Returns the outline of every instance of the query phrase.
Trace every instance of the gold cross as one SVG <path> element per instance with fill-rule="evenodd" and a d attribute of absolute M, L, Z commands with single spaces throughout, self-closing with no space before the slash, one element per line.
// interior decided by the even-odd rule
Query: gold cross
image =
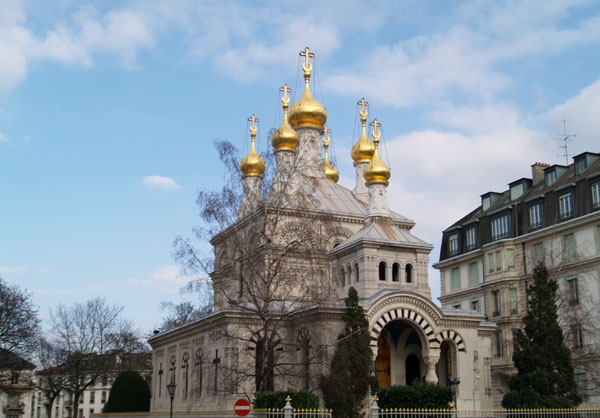
<path fill-rule="evenodd" d="M 361 105 L 361 109 L 359 112 L 360 116 L 361 114 L 361 122 L 366 122 L 367 111 L 366 110 L 366 106 L 368 106 L 368 102 L 366 101 L 364 97 L 357 103 L 357 104 Z M 364 119 L 363 121 L 362 119 L 363 117 Z"/>
<path fill-rule="evenodd" d="M 301 57 L 302 56 L 305 57 L 305 62 L 302 66 L 303 70 L 306 72 L 310 72 L 312 69 L 312 65 L 310 62 L 310 58 L 315 58 L 315 53 L 311 52 L 309 47 L 306 47 L 305 50 L 304 50 L 299 53 Z"/>
<path fill-rule="evenodd" d="M 376 144 L 379 142 L 380 135 L 379 128 L 381 125 L 381 123 L 376 119 L 374 119 L 369 125 L 374 127 L 372 134 L 375 145 Z"/>
<path fill-rule="evenodd" d="M 255 124 L 255 123 L 259 121 L 259 120 L 253 113 L 248 119 L 251 123 L 250 129 L 251 133 L 251 134 L 255 135 L 256 133 L 257 128 Z"/>
<path fill-rule="evenodd" d="M 290 99 L 287 94 L 292 92 L 292 89 L 286 84 L 285 84 L 278 90 L 283 92 L 282 102 L 285 104 L 289 103 Z"/>

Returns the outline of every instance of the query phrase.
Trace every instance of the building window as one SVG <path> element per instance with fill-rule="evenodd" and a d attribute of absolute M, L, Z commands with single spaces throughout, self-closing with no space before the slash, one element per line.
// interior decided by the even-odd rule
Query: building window
<path fill-rule="evenodd" d="M 412 264 L 407 264 L 405 268 L 405 279 L 406 283 L 412 283 L 413 268 Z"/>
<path fill-rule="evenodd" d="M 557 174 L 556 170 L 553 170 L 546 173 L 546 186 L 549 186 L 553 184 L 557 179 Z"/>
<path fill-rule="evenodd" d="M 451 290 L 459 289 L 460 287 L 460 271 L 458 267 L 456 267 L 452 269 Z"/>
<path fill-rule="evenodd" d="M 354 266 L 355 278 L 355 282 L 358 283 L 360 279 L 359 267 L 358 264 L 355 264 Z"/>
<path fill-rule="evenodd" d="M 479 301 L 478 299 L 474 299 L 470 301 L 471 309 L 472 310 L 478 312 L 480 311 L 480 306 Z"/>
<path fill-rule="evenodd" d="M 494 255 L 493 253 L 489 253 L 488 256 L 488 271 L 489 273 L 493 273 L 495 271 L 494 264 L 494 259 L 495 261 Z"/>
<path fill-rule="evenodd" d="M 571 192 L 564 194 L 559 197 L 559 219 L 564 220 L 573 217 L 573 196 Z"/>
<path fill-rule="evenodd" d="M 500 291 L 497 290 L 492 292 L 492 305 L 493 309 L 492 316 L 495 317 L 500 316 L 501 308 L 501 306 Z"/>
<path fill-rule="evenodd" d="M 453 306 L 454 309 L 461 309 L 461 303 L 454 303 Z"/>
<path fill-rule="evenodd" d="M 478 264 L 479 263 L 475 262 L 469 265 L 469 284 L 471 285 L 475 285 L 479 282 L 478 277 L 479 276 L 478 272 Z"/>
<path fill-rule="evenodd" d="M 511 315 L 517 315 L 518 313 L 518 296 L 517 289 L 515 288 L 510 288 L 509 291 L 510 314 Z"/>
<path fill-rule="evenodd" d="M 454 255 L 458 254 L 459 247 L 458 244 L 458 234 L 453 234 L 449 236 L 449 251 L 450 255 Z"/>
<path fill-rule="evenodd" d="M 579 297 L 578 282 L 577 277 L 572 277 L 567 280 L 568 284 L 569 292 L 569 303 L 572 307 L 579 304 Z"/>
<path fill-rule="evenodd" d="M 399 280 L 399 270 L 400 266 L 398 263 L 394 263 L 392 267 L 392 281 L 394 282 L 398 282 Z"/>
<path fill-rule="evenodd" d="M 514 250 L 512 249 L 508 249 L 506 250 L 507 258 L 507 267 L 509 270 L 515 268 L 515 263 Z"/>
<path fill-rule="evenodd" d="M 529 207 L 529 211 L 530 229 L 537 229 L 543 226 L 543 208 L 542 203 L 538 203 Z"/>
<path fill-rule="evenodd" d="M 105 391 L 103 391 L 101 395 L 101 403 L 106 403 L 107 397 L 107 392 Z"/>
<path fill-rule="evenodd" d="M 466 238 L 466 250 L 469 251 L 475 249 L 477 245 L 476 234 L 476 226 L 475 228 L 474 226 L 467 229 L 465 234 Z"/>
<path fill-rule="evenodd" d="M 571 260 L 575 257 L 576 253 L 575 248 L 575 238 L 573 233 L 571 233 L 564 236 L 564 249 L 565 259 L 570 260 Z"/>
<path fill-rule="evenodd" d="M 379 280 L 381 281 L 385 281 L 386 279 L 386 271 L 387 267 L 385 261 L 384 263 L 383 261 L 379 263 Z"/>
<path fill-rule="evenodd" d="M 503 339 L 502 332 L 503 331 L 499 330 L 496 332 L 495 351 L 495 356 L 498 357 L 503 357 Z"/>
<path fill-rule="evenodd" d="M 502 269 L 502 255 L 501 251 L 498 251 L 494 254 L 496 254 L 496 271 L 501 271 Z"/>
<path fill-rule="evenodd" d="M 536 243 L 534 246 L 534 263 L 536 264 L 544 261 L 544 256 L 545 258 L 544 252 L 544 248 L 543 243 Z"/>
<path fill-rule="evenodd" d="M 600 182 L 599 182 L 592 184 L 591 188 L 592 200 L 592 209 L 596 209 L 600 208 Z"/>
<path fill-rule="evenodd" d="M 587 391 L 587 381 L 585 368 L 577 367 L 574 370 L 574 376 L 578 395 L 582 398 L 586 399 L 588 394 Z"/>
<path fill-rule="evenodd" d="M 90 391 L 90 401 L 88 401 L 92 404 L 95 403 L 95 391 Z"/>
<path fill-rule="evenodd" d="M 17 372 L 12 372 L 11 377 L 11 384 L 18 384 L 19 380 L 19 373 Z"/>
<path fill-rule="evenodd" d="M 510 219 L 509 214 L 506 214 L 493 219 L 491 223 L 492 229 L 492 240 L 496 240 L 508 237 L 510 230 Z"/>
<path fill-rule="evenodd" d="M 575 321 L 570 324 L 570 329 L 572 348 L 574 350 L 578 350 L 583 348 L 583 333 L 582 326 L 580 321 Z"/>

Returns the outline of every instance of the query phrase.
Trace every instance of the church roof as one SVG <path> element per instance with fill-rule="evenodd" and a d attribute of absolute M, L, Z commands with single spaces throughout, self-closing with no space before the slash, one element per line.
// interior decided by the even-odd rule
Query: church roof
<path fill-rule="evenodd" d="M 410 231 L 397 225 L 392 222 L 378 222 L 376 221 L 368 224 L 347 239 L 333 250 L 336 252 L 360 242 L 367 242 L 379 244 L 388 244 L 398 246 L 422 247 L 430 250 L 433 246 L 410 233 Z"/>

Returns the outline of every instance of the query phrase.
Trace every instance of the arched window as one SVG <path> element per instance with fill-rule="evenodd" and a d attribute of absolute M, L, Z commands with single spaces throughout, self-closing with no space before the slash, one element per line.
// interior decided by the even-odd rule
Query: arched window
<path fill-rule="evenodd" d="M 340 270 L 339 286 L 342 287 L 344 287 L 346 282 L 345 273 L 345 269 L 342 267 Z"/>
<path fill-rule="evenodd" d="M 407 264 L 405 268 L 405 275 L 406 283 L 412 283 L 413 275 L 413 267 L 411 264 Z"/>
<path fill-rule="evenodd" d="M 386 279 L 386 271 L 387 267 L 385 262 L 381 261 L 379 264 L 379 280 L 381 281 L 385 281 Z"/>
<path fill-rule="evenodd" d="M 400 267 L 399 263 L 394 263 L 392 267 L 392 281 L 394 282 L 398 282 L 399 280 L 399 271 Z"/>
<path fill-rule="evenodd" d="M 350 266 L 348 266 L 347 269 L 347 273 L 346 277 L 347 281 L 345 284 L 347 284 L 349 286 L 351 285 L 352 275 L 352 271 Z"/>
<path fill-rule="evenodd" d="M 360 280 L 360 276 L 358 263 L 354 265 L 355 277 L 355 282 L 357 282 L 357 284 Z"/>

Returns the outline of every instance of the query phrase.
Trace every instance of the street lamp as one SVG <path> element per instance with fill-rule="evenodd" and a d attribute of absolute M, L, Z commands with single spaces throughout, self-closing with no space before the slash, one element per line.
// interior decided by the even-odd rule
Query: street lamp
<path fill-rule="evenodd" d="M 453 393 L 454 402 L 454 406 L 455 412 L 457 409 L 457 390 L 459 383 L 460 385 L 460 381 L 461 380 L 456 377 L 452 377 L 448 379 L 448 384 L 450 387 Z"/>
<path fill-rule="evenodd" d="M 173 401 L 174 399 L 176 386 L 174 378 L 173 378 L 167 386 L 166 385 L 167 389 L 170 399 L 170 413 L 169 417 L 172 418 L 173 410 Z"/>

